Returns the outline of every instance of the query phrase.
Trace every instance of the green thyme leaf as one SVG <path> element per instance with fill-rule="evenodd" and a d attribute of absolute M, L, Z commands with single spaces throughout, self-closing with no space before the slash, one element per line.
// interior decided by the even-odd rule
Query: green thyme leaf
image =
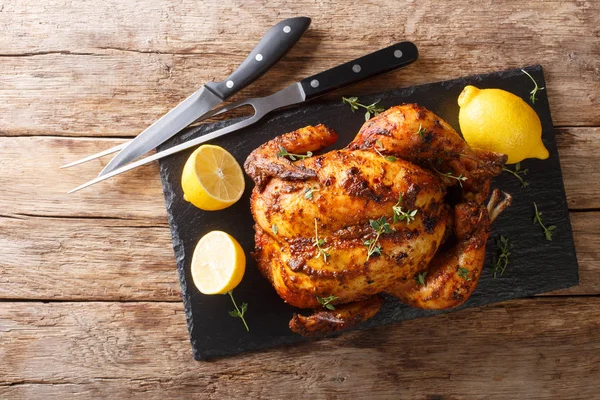
<path fill-rule="evenodd" d="M 326 297 L 322 297 L 316 296 L 317 301 L 325 308 L 329 310 L 335 310 L 335 308 L 333 304 L 330 303 L 338 299 L 338 297 L 333 295 L 331 295 Z"/>
<path fill-rule="evenodd" d="M 418 275 L 414 278 L 418 285 L 425 286 L 425 279 L 427 275 L 428 272 L 426 271 L 420 274 L 416 274 Z"/>
<path fill-rule="evenodd" d="M 365 121 L 368 121 L 372 115 L 377 115 L 386 109 L 377 105 L 380 100 L 374 103 L 369 105 L 365 105 L 360 103 L 358 97 L 351 97 L 347 98 L 342 96 L 343 103 L 350 105 L 352 112 L 356 111 L 360 108 L 364 108 L 366 110 L 365 117 Z"/>
<path fill-rule="evenodd" d="M 541 218 L 542 214 L 538 209 L 537 204 L 534 202 L 533 204 L 535 213 L 533 219 L 533 223 L 535 224 L 539 224 L 543 229 L 546 240 L 551 241 L 552 241 L 554 232 L 557 228 L 554 224 L 548 227 L 545 226 Z"/>
<path fill-rule="evenodd" d="M 469 281 L 472 279 L 469 276 L 469 271 L 467 268 L 459 267 L 457 271 L 459 276 L 463 279 Z"/>
<path fill-rule="evenodd" d="M 520 70 L 529 77 L 534 84 L 534 88 L 531 90 L 530 95 L 530 100 L 532 104 L 535 104 L 537 92 L 540 91 L 545 90 L 545 87 L 539 87 L 537 83 L 533 77 L 526 71 L 523 69 Z"/>

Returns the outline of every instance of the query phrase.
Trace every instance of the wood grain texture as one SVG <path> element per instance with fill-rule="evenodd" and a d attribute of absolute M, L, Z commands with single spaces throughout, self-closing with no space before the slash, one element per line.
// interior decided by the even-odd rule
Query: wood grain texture
<path fill-rule="evenodd" d="M 181 297 L 169 228 L 119 219 L 98 219 L 19 217 L 15 218 L 0 218 L 0 247 L 3 251 L 0 267 L 0 298 L 15 299 L 69 300 L 126 300 L 179 301 Z"/>
<path fill-rule="evenodd" d="M 600 209 L 600 162 L 597 161 L 600 154 L 600 128 L 594 128 L 568 129 L 557 129 L 556 136 L 568 204 L 570 209 Z"/>
<path fill-rule="evenodd" d="M 21 216 L 16 218 L 0 218 L 0 246 L 3 250 L 3 256 L 0 262 L 0 299 L 6 299 L 136 301 L 181 301 L 181 296 L 169 228 L 136 221 L 113 219 L 47 218 Z M 572 288 L 553 292 L 552 295 L 595 295 L 600 293 L 600 212 L 570 213 L 579 264 L 580 284 Z M 510 266 L 506 273 L 510 275 Z"/>
<path fill-rule="evenodd" d="M 488 1 L 475 7 L 467 0 L 432 5 L 426 2 L 387 3 L 305 2 L 280 3 L 268 1 L 237 2 L 207 1 L 200 5 L 192 0 L 178 2 L 146 0 L 131 2 L 109 1 L 105 2 L 52 0 L 43 2 L 10 0 L 3 3 L 0 26 L 5 27 L 0 42 L 0 68 L 7 73 L 0 75 L 0 135 L 132 136 L 136 134 L 208 80 L 222 80 L 240 63 L 266 30 L 285 16 L 304 15 L 313 17 L 312 28 L 283 61 L 253 86 L 243 91 L 239 97 L 265 95 L 294 81 L 398 41 L 411 40 L 419 46 L 421 58 L 418 63 L 400 72 L 366 82 L 343 93 L 364 93 L 540 63 L 545 67 L 554 122 L 558 125 L 599 125 L 600 87 L 600 30 L 600 3 L 575 1 L 499 2 Z"/>
<path fill-rule="evenodd" d="M 59 166 L 123 142 L 119 139 L 98 139 L 51 137 L 0 137 L 0 167 L 3 172 L 0 176 L 0 186 L 3 192 L 0 198 L 0 215 L 28 215 L 135 219 L 166 225 L 167 221 L 157 163 L 141 167 L 68 196 L 69 190 L 93 178 L 106 164 L 109 158 L 100 159 L 68 169 L 59 170 Z M 574 210 L 600 208 L 600 185 L 596 184 L 600 171 L 597 156 L 600 152 L 600 127 L 585 128 L 565 128 L 557 130 L 557 141 L 569 207 Z"/>
<path fill-rule="evenodd" d="M 550 294 L 570 295 L 593 294 L 600 294 L 600 250 L 600 212 L 578 212 L 569 214 L 572 226 L 579 267 L 579 274 L 580 284 L 574 287 L 553 292 Z"/>
<path fill-rule="evenodd" d="M 191 398 L 418 398 L 422 399 L 597 398 L 597 378 L 600 374 L 599 297 L 593 296 L 600 288 L 599 226 L 600 190 L 597 158 L 600 148 L 600 1 L 507 1 L 401 2 L 283 1 L 106 0 L 3 0 L 0 5 L 0 300 L 0 393 L 1 399 L 128 398 L 168 399 Z M 559 126 L 557 140 L 571 215 L 580 268 L 581 286 L 556 293 L 567 297 L 541 297 L 463 311 L 315 342 L 204 363 L 193 362 L 179 291 L 157 167 L 152 165 L 68 197 L 66 191 L 95 176 L 106 160 L 59 172 L 62 164 L 122 142 L 117 138 L 135 135 L 207 80 L 221 80 L 237 66 L 267 29 L 283 17 L 310 15 L 314 23 L 300 43 L 272 71 L 236 97 L 264 96 L 296 80 L 400 40 L 413 40 L 421 51 L 420 61 L 407 69 L 354 86 L 343 93 L 360 94 L 538 63 L 544 65 L 554 124 Z"/>
<path fill-rule="evenodd" d="M 115 140 L 101 139 L 42 137 L 0 137 L 0 170 L 0 185 L 2 192 L 0 199 L 0 215 L 18 215 L 67 216 L 135 219 L 167 225 L 167 221 L 157 164 L 153 163 L 136 169 L 82 191 L 69 195 L 68 191 L 95 177 L 111 158 L 98 159 L 69 169 L 58 169 L 64 164 L 122 143 L 122 139 Z"/>
<path fill-rule="evenodd" d="M 0 199 L 4 217 L 0 217 L 0 242 L 5 256 L 0 262 L 0 298 L 17 299 L 77 299 L 178 301 L 180 297 L 170 239 L 156 166 L 150 166 L 69 196 L 65 192 L 90 177 L 103 166 L 103 161 L 97 161 L 67 170 L 57 170 L 59 165 L 122 141 L 47 137 L 0 137 L 0 166 L 4 172 L 0 177 L 0 185 L 4 192 Z M 599 171 L 595 159 L 600 150 L 600 128 L 570 128 L 558 130 L 557 138 L 569 204 L 574 209 L 599 207 L 600 187 L 594 184 Z M 556 292 L 562 294 L 600 294 L 600 256 L 597 252 L 600 222 L 600 213 L 575 213 L 571 214 L 580 268 L 580 286 Z M 35 216 L 50 216 L 54 218 L 39 218 Z"/>
<path fill-rule="evenodd" d="M 130 397 L 138 395 L 153 399 L 187 398 L 193 395 L 210 399 L 235 398 L 314 398 L 345 399 L 351 394 L 356 398 L 473 398 L 480 399 L 531 398 L 592 398 L 597 394 L 594 382 L 600 372 L 599 320 L 596 316 L 600 302 L 598 298 L 546 298 L 514 301 L 492 306 L 406 322 L 394 326 L 352 333 L 341 337 L 203 363 L 192 363 L 182 307 L 180 303 L 0 303 L 0 331 L 2 338 L 0 373 L 0 397 L 13 399 L 43 397 L 58 398 L 67 394 L 77 394 L 82 398 Z"/>

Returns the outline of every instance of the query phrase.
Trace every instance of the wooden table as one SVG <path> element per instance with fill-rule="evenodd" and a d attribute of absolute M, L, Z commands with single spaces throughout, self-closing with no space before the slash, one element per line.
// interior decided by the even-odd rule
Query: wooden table
<path fill-rule="evenodd" d="M 359 2 L 335 1 L 230 1 L 163 0 L 115 1 L 4 0 L 0 2 L 0 275 L 0 399 L 51 398 L 175 398 L 364 398 L 597 398 L 600 369 L 600 163 L 600 5 L 599 1 L 452 1 Z M 580 266 L 580 286 L 553 293 L 345 335 L 341 337 L 202 363 L 193 362 L 156 164 L 69 196 L 65 192 L 94 176 L 108 160 L 98 160 L 73 169 L 59 170 L 60 165 L 125 141 L 135 135 L 204 82 L 223 78 L 241 61 L 264 32 L 279 19 L 299 15 L 311 16 L 314 23 L 299 44 L 274 69 L 236 98 L 266 95 L 300 78 L 404 39 L 416 42 L 422 54 L 418 63 L 402 71 L 364 83 L 342 93 L 359 94 L 539 63 L 544 66 Z"/>

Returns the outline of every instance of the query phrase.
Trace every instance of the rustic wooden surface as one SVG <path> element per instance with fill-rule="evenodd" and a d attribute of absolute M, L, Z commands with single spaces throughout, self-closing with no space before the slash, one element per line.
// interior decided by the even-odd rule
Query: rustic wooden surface
<path fill-rule="evenodd" d="M 600 163 L 600 3 L 596 1 L 484 1 L 473 5 L 468 1 L 347 2 L 343 1 L 231 1 L 156 0 L 124 1 L 0 0 L 0 305 L 0 399 L 41 398 L 130 398 L 141 394 L 148 398 L 349 398 L 536 398 L 598 398 L 597 382 L 600 377 Z M 420 62 L 400 72 L 361 84 L 343 93 L 358 94 L 538 63 L 544 65 L 580 266 L 581 285 L 542 296 L 503 303 L 346 335 L 337 338 L 202 363 L 192 360 L 156 164 L 69 196 L 65 192 L 93 176 L 107 161 L 102 159 L 71 170 L 58 170 L 59 165 L 118 143 L 137 133 L 205 81 L 224 78 L 243 58 L 266 29 L 280 19 L 297 15 L 312 16 L 313 25 L 299 44 L 271 72 L 236 97 L 259 96 L 281 88 L 299 78 L 401 40 L 413 40 L 422 52 Z"/>

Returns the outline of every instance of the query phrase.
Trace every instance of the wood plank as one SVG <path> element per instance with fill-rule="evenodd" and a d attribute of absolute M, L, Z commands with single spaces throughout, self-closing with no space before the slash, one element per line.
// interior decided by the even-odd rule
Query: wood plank
<path fill-rule="evenodd" d="M 597 315 L 600 298 L 542 298 L 507 302 L 502 304 L 407 322 L 362 332 L 354 332 L 339 337 L 203 363 L 192 362 L 181 303 L 0 303 L 0 337 L 3 344 L 0 348 L 0 396 L 4 398 L 63 397 L 65 393 L 78 395 L 82 398 L 129 398 L 143 394 L 147 398 L 183 398 L 198 394 L 210 398 L 294 398 L 299 395 L 317 398 L 347 398 L 350 394 L 359 398 L 466 398 L 485 399 L 524 398 L 593 398 L 597 393 L 596 379 L 600 371 L 600 324 Z"/>
<path fill-rule="evenodd" d="M 31 214 L 53 216 L 103 217 L 151 220 L 159 224 L 166 224 L 166 215 L 157 164 L 151 164 L 108 180 L 71 195 L 66 194 L 69 190 L 94 177 L 107 163 L 108 159 L 97 160 L 68 169 L 60 170 L 61 165 L 100 151 L 123 142 L 119 139 L 96 139 L 49 137 L 0 137 L 0 167 L 3 172 L 0 176 L 0 186 L 4 192 L 0 199 L 0 215 Z M 600 209 L 600 187 L 597 183 L 600 175 L 600 166 L 597 162 L 597 156 L 600 152 L 600 128 L 566 128 L 557 130 L 557 139 L 568 201 L 570 209 Z"/>
<path fill-rule="evenodd" d="M 62 165 L 108 148 L 123 142 L 123 140 L 43 137 L 2 137 L 0 141 L 0 168 L 3 172 L 0 176 L 0 185 L 4 194 L 0 197 L 0 215 L 13 215 L 17 214 L 32 215 L 126 218 L 134 218 L 146 221 L 153 221 L 157 224 L 166 224 L 167 220 L 157 163 L 146 165 L 98 184 L 88 189 L 69 195 L 68 191 L 95 177 L 111 158 L 98 159 L 69 169 L 58 169 Z"/>
<path fill-rule="evenodd" d="M 179 291 L 158 176 L 155 166 L 140 169 L 108 182 L 70 196 L 65 192 L 90 177 L 103 166 L 103 162 L 99 161 L 57 173 L 59 165 L 119 142 L 115 140 L 100 140 L 42 137 L 20 137 L 16 138 L 0 138 L 0 167 L 4 172 L 0 177 L 0 185 L 5 193 L 0 198 L 2 214 L 13 218 L 0 218 L 1 243 L 6 255 L 0 264 L 4 273 L 0 277 L 0 298 L 39 299 L 82 299 L 179 300 Z M 595 158 L 600 149 L 600 128 L 559 129 L 558 142 L 570 207 L 595 208 L 600 206 L 598 188 L 594 183 L 599 172 Z M 597 252 L 600 222 L 600 213 L 571 213 L 580 267 L 581 283 L 578 287 L 558 292 L 562 294 L 597 294 L 600 290 L 600 257 Z M 50 216 L 55 218 L 37 218 L 31 214 Z M 78 217 L 99 217 L 92 220 Z"/>
<path fill-rule="evenodd" d="M 240 63 L 266 29 L 285 16 L 306 14 L 313 17 L 313 27 L 282 63 L 241 96 L 265 95 L 298 79 L 400 40 L 413 40 L 421 50 L 421 61 L 403 71 L 366 82 L 343 93 L 364 93 L 539 63 L 546 68 L 551 107 L 556 125 L 599 125 L 600 85 L 597 61 L 600 56 L 600 4 L 596 2 L 560 1 L 526 4 L 516 0 L 489 4 L 475 13 L 467 0 L 431 6 L 421 2 L 411 2 L 399 7 L 392 3 L 365 8 L 365 4 L 293 3 L 283 8 L 276 2 L 254 2 L 233 6 L 227 2 L 212 1 L 200 10 L 193 0 L 172 3 L 147 0 L 130 4 L 84 1 L 64 5 L 60 0 L 44 1 L 4 1 L 0 22 L 6 28 L 0 40 L 0 69 L 10 72 L 0 77 L 0 133 L 4 135 L 59 135 L 130 136 L 136 134 L 207 80 L 222 79 Z M 240 17 L 252 19 L 252 24 L 239 24 Z"/>
<path fill-rule="evenodd" d="M 130 300 L 177 301 L 181 299 L 180 288 L 168 226 L 159 226 L 116 219 L 88 219 L 23 217 L 19 218 L 0 218 L 0 246 L 3 250 L 0 279 L 0 297 L 9 299 L 78 300 Z"/>
<path fill-rule="evenodd" d="M 0 246 L 3 250 L 3 257 L 0 263 L 0 299 L 77 300 L 98 300 L 111 301 L 120 300 L 181 301 L 181 296 L 169 228 L 165 226 L 153 226 L 149 223 L 114 219 L 94 219 L 19 217 L 15 218 L 0 218 Z M 571 213 L 580 274 L 580 284 L 575 287 L 550 293 L 554 295 L 592 295 L 600 293 L 600 212 Z M 510 275 L 510 267 L 506 273 Z"/>
<path fill-rule="evenodd" d="M 581 128 L 579 129 L 557 129 L 556 137 L 567 198 L 570 209 L 600 209 L 600 164 L 597 159 L 600 151 L 600 128 Z"/>
<path fill-rule="evenodd" d="M 577 212 L 575 213 L 570 213 L 570 217 L 573 230 L 573 234 L 579 267 L 579 274 L 580 284 L 571 288 L 564 289 L 549 293 L 551 295 L 567 295 L 600 294 L 600 253 L 598 249 L 600 249 L 600 212 Z"/>

